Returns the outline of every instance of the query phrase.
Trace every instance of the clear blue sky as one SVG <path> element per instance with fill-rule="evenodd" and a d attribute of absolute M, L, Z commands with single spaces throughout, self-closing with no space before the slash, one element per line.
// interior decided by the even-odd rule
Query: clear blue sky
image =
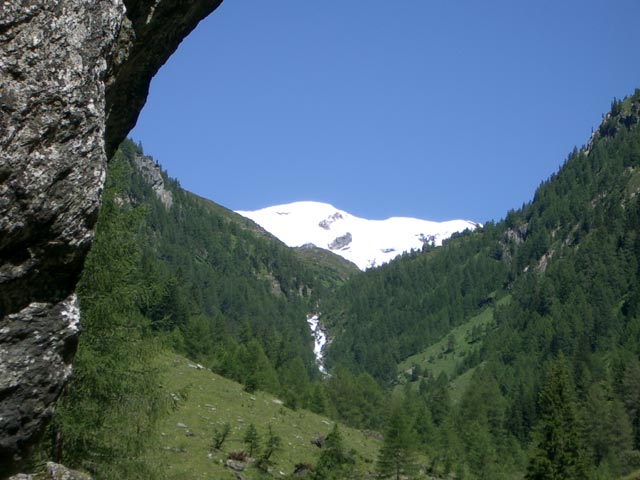
<path fill-rule="evenodd" d="M 185 188 L 235 210 L 250 210 L 298 200 L 324 201 L 362 217 L 412 216 L 433 220 L 463 218 L 478 221 L 497 220 L 532 197 L 536 187 L 558 169 L 574 146 L 584 145 L 615 97 L 621 98 L 640 87 L 640 0 L 485 0 L 352 0 L 325 2 L 306 0 L 227 0 L 186 39 L 152 82 L 150 95 L 132 135 Z"/>

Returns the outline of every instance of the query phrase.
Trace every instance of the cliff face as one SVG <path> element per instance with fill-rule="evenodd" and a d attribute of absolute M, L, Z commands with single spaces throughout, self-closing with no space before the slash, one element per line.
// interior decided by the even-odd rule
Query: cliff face
<path fill-rule="evenodd" d="M 13 471 L 50 418 L 56 401 L 71 371 L 79 330 L 79 315 L 74 289 L 93 236 L 107 159 L 134 124 L 145 101 L 150 79 L 198 22 L 218 6 L 222 0 L 104 0 L 13 0 L 0 4 L 0 479 Z"/>

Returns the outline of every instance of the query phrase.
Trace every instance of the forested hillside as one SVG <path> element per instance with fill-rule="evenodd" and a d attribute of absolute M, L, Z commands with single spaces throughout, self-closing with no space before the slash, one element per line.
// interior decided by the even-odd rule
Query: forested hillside
<path fill-rule="evenodd" d="M 640 268 L 640 90 L 631 97 L 614 103 L 587 147 L 574 150 L 559 171 L 540 185 L 533 200 L 518 210 L 510 211 L 503 221 L 451 239 L 441 248 L 415 253 L 357 277 L 322 302 L 321 309 L 335 336 L 329 355 L 330 365 L 343 365 L 356 372 L 367 371 L 387 389 L 398 380 L 397 363 L 448 337 L 449 332 L 480 314 L 489 319 L 469 334 L 464 350 L 457 352 L 454 334 L 437 355 L 455 359 L 454 375 L 430 375 L 435 355 L 414 366 L 404 391 L 408 419 L 422 449 L 430 453 L 433 468 L 453 472 L 460 478 L 613 478 L 640 465 Z"/>
<path fill-rule="evenodd" d="M 216 204 L 184 191 L 132 142 L 124 142 L 111 164 L 96 236 L 78 291 L 84 325 L 74 374 L 38 458 L 51 458 L 90 471 L 98 478 L 162 478 L 166 474 L 153 459 L 159 452 L 158 420 L 185 403 L 185 392 L 168 392 L 166 384 L 178 385 L 160 370 L 170 349 L 242 385 L 247 405 L 234 405 L 233 415 L 259 418 L 241 409 L 251 409 L 251 393 L 259 389 L 277 395 L 288 408 L 307 409 L 383 437 L 375 466 L 369 454 L 360 471 L 375 471 L 382 477 L 481 479 L 616 479 L 640 467 L 640 90 L 631 97 L 614 103 L 587 147 L 572 152 L 561 169 L 540 185 L 533 200 L 497 223 L 456 235 L 439 248 L 430 247 L 405 255 L 387 265 L 361 273 L 351 265 L 317 249 L 289 249 L 253 223 Z M 354 474 L 343 448 L 323 450 L 316 465 L 308 469 L 309 479 L 347 478 Z M 324 378 L 316 367 L 306 315 L 320 311 L 331 341 L 327 361 L 331 374 Z M 258 430 L 265 432 L 273 418 L 265 418 Z M 190 466 L 189 457 L 175 461 Z"/>
<path fill-rule="evenodd" d="M 169 179 L 132 141 L 124 141 L 110 165 L 96 238 L 78 288 L 83 328 L 74 374 L 43 447 L 46 456 L 95 473 L 100 478 L 160 477 L 142 459 L 157 421 L 172 403 L 162 386 L 154 358 L 169 348 L 231 379 L 243 383 L 247 391 L 264 390 L 280 396 L 289 407 L 307 407 L 321 413 L 335 410 L 328 402 L 313 355 L 313 341 L 305 318 L 314 310 L 320 292 L 344 280 L 355 270 L 341 263 L 331 266 L 332 258 L 320 263 L 301 257 L 253 223 L 220 206 L 182 190 L 175 180 Z"/>
<path fill-rule="evenodd" d="M 454 235 L 445 248 L 426 247 L 425 252 L 408 254 L 380 268 L 371 270 L 347 283 L 334 295 L 322 300 L 323 319 L 332 327 L 335 338 L 329 350 L 328 364 L 341 363 L 357 371 L 367 371 L 386 384 L 396 377 L 396 363 L 434 342 L 475 313 L 481 304 L 492 301 L 495 290 L 508 280 L 509 264 L 500 260 L 498 230 L 488 224 L 481 233 L 469 232 Z"/>

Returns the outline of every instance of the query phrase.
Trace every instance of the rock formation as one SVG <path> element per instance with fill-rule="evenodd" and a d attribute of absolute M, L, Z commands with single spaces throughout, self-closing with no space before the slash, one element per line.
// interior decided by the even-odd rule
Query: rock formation
<path fill-rule="evenodd" d="M 332 242 L 327 245 L 330 250 L 339 250 L 344 249 L 350 245 L 353 239 L 353 238 L 350 232 L 348 232 L 343 235 L 335 238 Z"/>
<path fill-rule="evenodd" d="M 166 209 L 170 209 L 173 203 L 173 197 L 171 191 L 167 189 L 161 172 L 161 167 L 153 161 L 150 157 L 143 155 L 135 155 L 135 163 L 142 176 L 149 184 L 157 197 L 162 203 Z"/>
<path fill-rule="evenodd" d="M 145 101 L 150 80 L 182 40 L 221 0 L 31 0 L 11 0 L 0 3 L 0 479 L 14 471 L 53 413 L 55 403 L 70 373 L 79 331 L 79 314 L 74 289 L 93 236 L 107 160 L 134 124 Z"/>
<path fill-rule="evenodd" d="M 91 477 L 85 473 L 69 469 L 62 465 L 51 462 L 47 462 L 42 472 L 35 474 L 19 474 L 8 479 L 11 480 L 91 480 Z"/>

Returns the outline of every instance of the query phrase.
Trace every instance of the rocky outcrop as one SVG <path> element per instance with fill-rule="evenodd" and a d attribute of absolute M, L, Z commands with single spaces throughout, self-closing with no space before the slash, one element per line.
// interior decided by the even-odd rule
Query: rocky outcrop
<path fill-rule="evenodd" d="M 74 289 L 93 236 L 107 160 L 133 125 L 146 99 L 150 79 L 188 33 L 222 0 L 104 0 L 14 0 L 0 3 L 0 479 L 12 472 L 52 415 L 54 402 L 69 376 L 79 330 L 78 311 Z"/>
<path fill-rule="evenodd" d="M 343 219 L 342 213 L 336 212 L 331 215 L 321 221 L 320 221 L 318 225 L 322 228 L 326 230 L 330 229 L 332 224 L 339 220 Z"/>
<path fill-rule="evenodd" d="M 51 462 L 47 462 L 43 471 L 35 474 L 19 474 L 10 478 L 9 480 L 91 480 L 91 478 L 88 474 L 66 468 L 65 466 Z"/>
<path fill-rule="evenodd" d="M 339 250 L 347 248 L 351 243 L 353 239 L 351 233 L 347 231 L 347 233 L 334 239 L 331 243 L 328 244 L 328 248 L 331 250 Z"/>
<path fill-rule="evenodd" d="M 150 157 L 143 155 L 135 155 L 135 163 L 144 179 L 149 183 L 156 196 L 167 209 L 170 209 L 173 203 L 173 196 L 170 190 L 167 189 L 162 174 L 161 167 L 153 161 Z"/>

